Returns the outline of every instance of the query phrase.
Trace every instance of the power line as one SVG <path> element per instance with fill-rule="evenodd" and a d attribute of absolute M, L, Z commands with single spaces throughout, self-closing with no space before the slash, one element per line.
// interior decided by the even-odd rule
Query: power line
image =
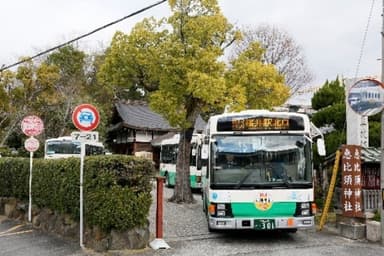
<path fill-rule="evenodd" d="M 16 66 L 23 63 L 34 59 L 50 52 L 58 49 L 77 41 L 93 34 L 108 27 L 118 23 L 126 19 L 134 16 L 152 8 L 163 3 L 167 1 L 168 0 L 162 0 L 139 10 L 128 15 L 124 17 L 109 23 L 103 26 L 99 27 L 92 31 L 77 37 L 73 39 L 41 52 L 31 57 L 22 60 L 12 64 L 5 66 L 4 65 L 0 68 L 0 72 Z"/>
<path fill-rule="evenodd" d="M 375 0 L 372 0 L 370 11 L 368 17 L 368 19 L 364 33 L 364 34 L 360 51 L 360 56 L 359 54 L 358 62 L 356 67 L 355 78 L 359 77 L 358 76 L 360 66 L 364 51 L 365 44 L 367 36 L 367 35 L 369 28 L 373 10 L 374 10 Z"/>

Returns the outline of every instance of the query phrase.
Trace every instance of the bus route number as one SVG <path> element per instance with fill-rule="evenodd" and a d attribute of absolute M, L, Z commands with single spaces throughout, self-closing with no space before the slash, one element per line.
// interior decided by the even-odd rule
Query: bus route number
<path fill-rule="evenodd" d="M 99 136 L 98 132 L 72 132 L 71 135 L 72 139 L 75 140 L 83 142 L 98 142 L 99 140 Z"/>

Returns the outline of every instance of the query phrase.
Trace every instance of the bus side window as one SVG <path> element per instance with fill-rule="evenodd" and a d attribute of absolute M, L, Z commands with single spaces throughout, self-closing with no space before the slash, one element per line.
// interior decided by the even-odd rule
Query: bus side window
<path fill-rule="evenodd" d="M 196 151 L 197 155 L 195 156 L 196 158 L 196 166 L 197 170 L 201 170 L 202 168 L 201 150 L 201 147 L 199 146 Z"/>

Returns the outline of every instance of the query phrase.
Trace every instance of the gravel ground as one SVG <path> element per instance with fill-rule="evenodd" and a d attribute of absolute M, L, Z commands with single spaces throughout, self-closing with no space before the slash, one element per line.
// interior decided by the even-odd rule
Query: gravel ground
<path fill-rule="evenodd" d="M 201 193 L 193 193 L 196 202 L 193 204 L 179 204 L 168 202 L 168 200 L 173 194 L 173 189 L 171 188 L 164 187 L 163 199 L 163 237 L 166 242 L 173 241 L 184 240 L 198 236 L 200 237 L 209 234 L 206 219 L 203 212 Z M 156 184 L 154 184 L 154 188 L 152 192 L 153 198 L 154 200 L 151 207 L 149 216 L 150 224 L 150 230 L 154 237 L 156 233 L 156 207 L 157 203 Z"/>

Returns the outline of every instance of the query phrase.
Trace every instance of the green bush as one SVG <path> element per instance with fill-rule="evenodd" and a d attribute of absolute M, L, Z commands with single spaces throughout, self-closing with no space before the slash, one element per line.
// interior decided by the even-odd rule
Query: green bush
<path fill-rule="evenodd" d="M 22 200 L 28 199 L 29 183 L 29 174 L 30 168 L 29 159 L 11 158 L 6 157 L 2 157 L 0 160 L 0 196 L 7 197 L 14 197 L 18 198 Z"/>
<path fill-rule="evenodd" d="M 120 230 L 124 230 L 143 225 L 146 222 L 152 200 L 150 193 L 151 191 L 151 179 L 154 174 L 154 169 L 152 163 L 146 159 L 122 155 L 110 157 L 112 156 L 89 157 L 85 164 L 89 171 L 85 172 L 85 187 L 86 193 L 85 214 L 87 217 L 87 224 L 100 226 L 104 231 L 112 228 Z"/>
<path fill-rule="evenodd" d="M 380 214 L 381 216 L 380 211 L 375 211 L 375 213 L 373 219 L 373 220 L 378 221 L 380 222 L 381 220 Z"/>
<path fill-rule="evenodd" d="M 109 156 L 94 156 L 86 157 L 84 163 L 83 189 L 84 193 L 84 217 L 86 225 L 98 226 L 107 232 L 111 229 L 126 230 L 146 223 L 151 203 L 151 179 L 154 174 L 154 168 L 151 161 L 133 156 L 121 155 L 113 155 Z M 75 219 L 79 218 L 80 169 L 80 158 L 75 158 L 49 160 L 41 159 L 34 159 L 33 164 L 32 194 L 33 204 L 41 208 L 45 207 L 61 213 L 68 213 Z M 0 162 L 0 197 L 14 197 L 24 200 L 28 200 L 30 163 L 29 158 L 13 158 L 1 157 Z"/>
<path fill-rule="evenodd" d="M 40 207 L 44 207 L 63 213 L 67 213 L 71 214 L 73 218 L 78 219 L 79 217 L 79 200 L 80 160 L 77 158 L 69 158 L 67 159 L 58 159 L 50 160 L 38 159 L 34 160 L 33 180 L 32 187 L 34 204 Z M 87 167 L 84 163 L 84 169 Z"/>

